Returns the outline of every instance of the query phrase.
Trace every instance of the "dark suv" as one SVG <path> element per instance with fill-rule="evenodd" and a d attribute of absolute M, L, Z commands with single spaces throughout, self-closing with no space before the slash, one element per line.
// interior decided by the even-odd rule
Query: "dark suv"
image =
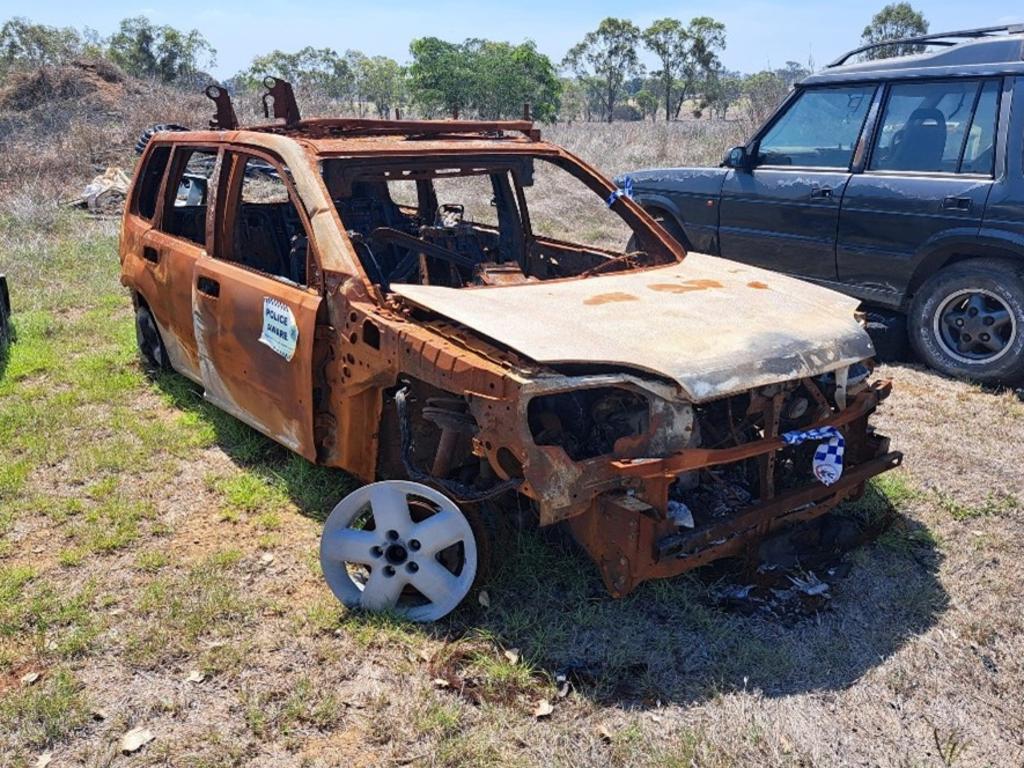
<path fill-rule="evenodd" d="M 853 51 L 798 84 L 772 117 L 746 144 L 728 151 L 721 168 L 647 170 L 631 174 L 634 197 L 688 248 L 785 272 L 841 290 L 870 305 L 906 313 L 912 346 L 923 360 L 942 372 L 988 383 L 1019 383 L 1024 378 L 1024 35 L 1024 26 L 980 29 L 915 38 L 922 54 L 847 64 L 872 46 Z"/>

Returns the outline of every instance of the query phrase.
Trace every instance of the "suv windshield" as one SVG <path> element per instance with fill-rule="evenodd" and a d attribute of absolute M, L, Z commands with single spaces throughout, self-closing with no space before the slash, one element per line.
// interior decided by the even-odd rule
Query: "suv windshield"
<path fill-rule="evenodd" d="M 601 191 L 588 185 L 585 173 L 570 162 L 548 158 L 452 155 L 435 157 L 379 160 L 327 159 L 322 162 L 323 179 L 369 279 L 386 290 L 393 282 L 449 286 L 494 285 L 580 276 L 676 261 L 675 255 L 654 238 L 640 220 L 607 205 Z"/>

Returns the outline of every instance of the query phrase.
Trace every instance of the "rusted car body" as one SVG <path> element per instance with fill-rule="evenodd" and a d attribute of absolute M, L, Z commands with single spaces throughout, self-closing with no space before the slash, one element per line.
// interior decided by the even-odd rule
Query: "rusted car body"
<path fill-rule="evenodd" d="M 125 212 L 121 246 L 122 278 L 139 309 L 152 314 L 170 367 L 201 384 L 207 399 L 312 462 L 343 469 L 367 482 L 383 477 L 408 477 L 432 485 L 467 506 L 499 496 L 532 500 L 543 526 L 565 521 L 597 565 L 611 595 L 624 596 L 646 579 L 672 576 L 720 557 L 742 555 L 778 527 L 812 518 L 861 493 L 867 479 L 901 462 L 867 420 L 890 389 L 886 382 L 869 383 L 871 342 L 854 318 L 855 300 L 777 274 L 685 251 L 647 213 L 585 162 L 543 139 L 531 122 L 299 120 L 296 112 L 273 124 L 238 130 L 220 102 L 218 130 L 156 134 L 145 149 Z M 629 253 L 542 237 L 533 232 L 524 188 L 531 185 L 535 164 L 549 164 L 567 172 L 628 226 L 634 237 Z M 499 226 L 477 224 L 435 198 L 435 180 L 471 176 L 489 178 Z M 832 425 L 846 436 L 845 468 L 840 479 L 826 486 L 810 472 L 814 444 L 788 445 L 781 436 L 785 431 Z M 274 222 L 239 190 L 261 174 L 286 190 L 288 229 L 268 235 Z M 193 199 L 181 190 L 199 151 L 209 171 L 206 187 Z M 416 202 L 399 206 L 383 190 L 395 180 L 416 188 Z M 249 253 L 271 253 L 287 234 L 288 258 L 250 258 Z M 695 519 L 685 527 L 670 514 L 673 504 L 686 506 Z"/>

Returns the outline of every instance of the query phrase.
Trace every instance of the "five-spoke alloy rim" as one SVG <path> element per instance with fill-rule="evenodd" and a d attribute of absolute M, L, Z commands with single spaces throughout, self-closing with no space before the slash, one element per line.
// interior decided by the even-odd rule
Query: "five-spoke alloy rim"
<path fill-rule="evenodd" d="M 947 296 L 934 316 L 934 334 L 944 352 L 957 361 L 968 364 L 991 363 L 1006 354 L 1014 343 L 1017 332 L 1016 320 L 1011 310 L 1000 296 L 985 289 L 975 288 L 957 291 Z"/>
<path fill-rule="evenodd" d="M 450 613 L 470 591 L 477 571 L 477 545 L 469 522 L 455 503 L 443 494 L 427 486 L 409 481 L 392 480 L 367 485 L 346 496 L 333 510 L 326 521 L 321 541 L 320 555 L 322 570 L 332 591 L 346 606 L 375 611 L 393 611 L 415 621 L 434 621 Z"/>

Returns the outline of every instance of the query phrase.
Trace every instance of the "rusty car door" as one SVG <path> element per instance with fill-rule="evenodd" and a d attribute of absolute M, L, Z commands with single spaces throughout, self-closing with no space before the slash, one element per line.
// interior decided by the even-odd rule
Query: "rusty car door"
<path fill-rule="evenodd" d="M 308 237 L 308 224 L 281 166 L 251 154 L 230 151 L 224 156 L 217 197 L 214 232 L 215 244 L 210 255 L 197 261 L 192 282 L 193 320 L 206 399 L 311 461 L 316 461 L 313 408 L 313 348 L 320 294 L 316 289 L 303 285 L 306 269 L 305 251 L 295 260 L 296 239 Z M 265 179 L 284 188 L 284 200 L 248 203 L 242 196 L 249 166 L 254 162 L 263 169 Z M 292 236 L 283 236 L 290 229 L 296 230 Z"/>
<path fill-rule="evenodd" d="M 158 326 L 172 367 L 187 376 L 199 381 L 199 367 L 191 315 L 191 279 L 196 260 L 204 255 L 207 207 L 205 191 L 216 164 L 218 150 L 184 145 L 165 145 L 156 146 L 148 154 L 137 193 L 125 223 L 124 271 L 141 300 L 148 306 Z M 178 194 L 186 177 L 192 178 L 193 192 L 191 196 Z"/>

